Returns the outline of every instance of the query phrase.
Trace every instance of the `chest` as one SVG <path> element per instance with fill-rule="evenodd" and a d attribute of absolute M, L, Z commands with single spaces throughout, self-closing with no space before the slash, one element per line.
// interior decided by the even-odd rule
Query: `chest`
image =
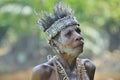
<path fill-rule="evenodd" d="M 82 75 L 79 75 L 79 77 L 76 71 L 74 71 L 67 74 L 67 75 L 69 79 L 70 80 L 82 80 L 81 77 L 82 79 Z M 53 71 L 49 78 L 49 80 L 66 80 L 68 79 L 64 79 L 63 75 L 62 75 L 58 73 L 57 75 L 55 71 Z M 83 80 L 90 80 L 87 74 L 85 74 L 84 77 L 85 79 Z"/>

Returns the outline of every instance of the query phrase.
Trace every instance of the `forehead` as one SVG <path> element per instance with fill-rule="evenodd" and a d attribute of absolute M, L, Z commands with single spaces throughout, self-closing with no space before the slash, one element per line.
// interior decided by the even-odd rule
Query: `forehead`
<path fill-rule="evenodd" d="M 61 32 L 65 32 L 69 30 L 75 30 L 77 28 L 81 29 L 80 28 L 78 25 L 70 25 L 68 26 L 67 26 L 61 30 Z"/>

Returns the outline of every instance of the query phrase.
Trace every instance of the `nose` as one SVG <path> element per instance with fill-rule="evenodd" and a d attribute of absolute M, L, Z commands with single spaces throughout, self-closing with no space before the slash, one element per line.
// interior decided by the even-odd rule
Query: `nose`
<path fill-rule="evenodd" d="M 78 34 L 76 31 L 75 37 L 75 41 L 79 41 L 84 39 L 83 38 L 82 34 Z"/>

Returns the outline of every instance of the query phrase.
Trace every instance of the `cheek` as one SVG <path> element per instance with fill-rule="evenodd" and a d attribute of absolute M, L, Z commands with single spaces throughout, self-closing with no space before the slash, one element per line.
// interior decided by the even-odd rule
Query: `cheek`
<path fill-rule="evenodd" d="M 68 47 L 69 48 L 73 48 L 77 45 L 75 44 L 73 39 L 75 38 L 71 36 L 72 37 L 66 37 L 62 36 L 59 38 L 59 42 L 63 44 L 65 49 L 66 48 Z"/>
<path fill-rule="evenodd" d="M 63 38 L 63 45 L 64 43 L 65 47 L 69 47 L 72 48 L 76 45 L 74 44 L 72 39 L 65 38 L 64 40 Z"/>
<path fill-rule="evenodd" d="M 68 47 L 72 49 L 74 49 L 78 44 L 78 43 L 72 40 L 69 39 L 65 41 L 66 47 Z"/>

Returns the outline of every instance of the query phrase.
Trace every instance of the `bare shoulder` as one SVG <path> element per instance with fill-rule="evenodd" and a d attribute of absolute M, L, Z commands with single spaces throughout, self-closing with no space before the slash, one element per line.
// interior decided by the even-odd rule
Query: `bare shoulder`
<path fill-rule="evenodd" d="M 91 69 L 92 70 L 96 68 L 95 64 L 93 63 L 94 62 L 89 59 L 82 59 L 82 61 L 86 68 Z"/>
<path fill-rule="evenodd" d="M 90 60 L 88 59 L 83 59 L 81 60 L 85 67 L 87 71 L 88 77 L 89 75 L 90 80 L 94 80 L 94 76 L 96 68 L 95 64 Z"/>
<path fill-rule="evenodd" d="M 45 79 L 49 78 L 50 75 L 53 70 L 52 62 L 48 62 L 41 64 L 34 67 L 33 70 L 32 76 L 32 80 L 47 80 Z"/>

